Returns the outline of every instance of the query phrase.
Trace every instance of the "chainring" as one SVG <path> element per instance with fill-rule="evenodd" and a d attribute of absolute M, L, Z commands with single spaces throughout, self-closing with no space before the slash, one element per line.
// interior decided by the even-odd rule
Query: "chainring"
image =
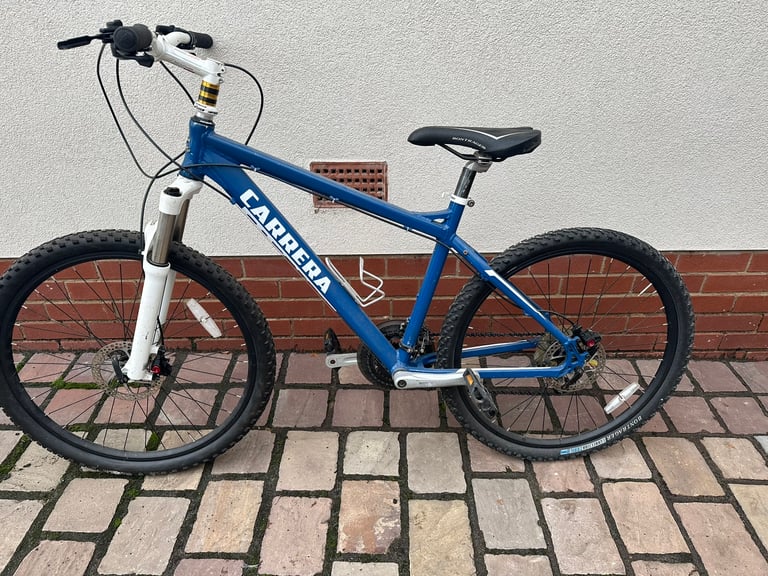
<path fill-rule="evenodd" d="M 394 383 L 389 370 L 380 361 L 370 349 L 364 343 L 359 346 L 357 354 L 357 364 L 364 377 L 374 385 L 390 388 L 395 388 Z M 405 322 L 400 320 L 389 320 L 377 325 L 377 327 L 392 345 L 394 348 L 398 348 L 404 331 Z M 419 338 L 419 354 L 434 353 L 434 347 L 432 343 L 431 334 L 426 327 L 423 327 Z"/>

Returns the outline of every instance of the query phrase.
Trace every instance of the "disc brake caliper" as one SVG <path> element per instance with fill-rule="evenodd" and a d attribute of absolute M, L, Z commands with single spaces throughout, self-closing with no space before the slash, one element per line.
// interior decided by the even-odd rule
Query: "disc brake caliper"
<path fill-rule="evenodd" d="M 170 375 L 172 370 L 172 364 L 166 359 L 164 347 L 161 346 L 158 350 L 156 355 L 151 364 L 150 370 L 154 378 Z"/>
<path fill-rule="evenodd" d="M 574 326 L 572 332 L 572 336 L 579 339 L 579 347 L 582 352 L 587 352 L 587 358 L 583 368 L 579 368 L 575 369 L 571 376 L 562 383 L 561 388 L 564 391 L 568 391 L 575 386 L 579 379 L 584 375 L 585 371 L 589 372 L 598 368 L 600 363 L 596 356 L 600 350 L 600 345 L 601 337 L 599 333 L 590 330 L 586 330 L 578 326 Z"/>

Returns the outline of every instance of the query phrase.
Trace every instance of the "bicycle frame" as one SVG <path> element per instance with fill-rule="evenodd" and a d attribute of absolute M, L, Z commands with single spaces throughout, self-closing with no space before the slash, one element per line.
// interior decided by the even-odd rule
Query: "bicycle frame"
<path fill-rule="evenodd" d="M 526 314 L 557 338 L 567 352 L 564 364 L 554 367 L 480 368 L 474 370 L 478 376 L 487 378 L 560 377 L 583 365 L 587 355 L 577 349 L 576 339 L 565 335 L 542 311 L 514 286 L 496 273 L 482 256 L 457 234 L 475 171 L 485 171 L 476 163 L 468 163 L 447 209 L 439 212 L 413 212 L 390 204 L 217 134 L 212 123 L 194 116 L 189 127 L 188 152 L 184 160 L 182 175 L 172 188 L 192 185 L 193 191 L 174 195 L 183 203 L 200 188 L 199 182 L 207 176 L 222 188 L 230 201 L 246 215 L 351 328 L 390 371 L 397 386 L 402 388 L 453 386 L 463 383 L 464 369 L 439 370 L 425 365 L 434 361 L 434 355 L 415 357 L 411 354 L 420 333 L 449 252 L 453 252 L 481 277 L 499 290 Z M 406 230 L 433 239 L 435 246 L 399 348 L 394 348 L 343 285 L 263 192 L 246 174 L 246 168 L 349 207 Z M 466 348 L 462 357 L 519 351 L 536 347 L 536 339 Z M 144 289 L 161 293 L 167 281 L 154 265 L 155 287 Z M 162 303 L 150 318 L 144 315 L 146 324 L 153 333 L 157 317 L 162 318 Z M 146 285 L 150 283 L 152 265 L 145 254 Z M 132 352 L 128 367 L 139 361 Z M 148 295 L 146 300 L 161 300 L 155 295 Z M 175 208 L 169 212 L 178 214 L 181 209 Z M 158 233 L 153 227 L 148 235 Z"/>

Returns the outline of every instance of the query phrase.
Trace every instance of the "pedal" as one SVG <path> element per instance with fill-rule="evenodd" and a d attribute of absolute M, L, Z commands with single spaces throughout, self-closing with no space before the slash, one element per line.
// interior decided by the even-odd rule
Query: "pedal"
<path fill-rule="evenodd" d="M 332 368 L 338 368 L 344 366 L 357 365 L 357 353 L 351 353 L 345 354 L 341 353 L 341 347 L 338 338 L 332 329 L 328 328 L 324 334 L 323 345 L 326 356 L 325 362 L 327 367 Z"/>
<path fill-rule="evenodd" d="M 495 420 L 498 414 L 498 409 L 490 394 L 482 383 L 482 379 L 472 369 L 467 368 L 463 376 L 466 385 L 472 398 L 480 410 L 491 420 Z"/>
<path fill-rule="evenodd" d="M 333 329 L 329 328 L 324 333 L 323 343 L 323 347 L 326 354 L 337 354 L 341 352 L 341 348 L 340 343 Z"/>

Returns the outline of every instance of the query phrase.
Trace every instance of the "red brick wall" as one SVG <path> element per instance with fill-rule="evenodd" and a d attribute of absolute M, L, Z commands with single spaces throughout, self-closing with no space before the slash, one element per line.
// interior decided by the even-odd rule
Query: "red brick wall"
<path fill-rule="evenodd" d="M 671 252 L 666 255 L 682 274 L 691 292 L 697 317 L 696 326 L 695 353 L 697 357 L 725 357 L 741 359 L 768 359 L 768 252 Z M 215 259 L 240 280 L 254 296 L 268 317 L 278 349 L 321 350 L 324 329 L 331 327 L 337 332 L 344 347 L 357 347 L 357 340 L 346 326 L 285 260 L 275 257 L 221 257 Z M 366 309 L 376 319 L 407 317 L 429 256 L 375 256 L 366 258 L 366 269 L 384 278 L 387 298 Z M 460 262 L 452 258 L 446 265 L 427 323 L 431 331 L 439 331 L 442 320 L 455 295 L 467 280 L 469 273 Z M 335 257 L 332 261 L 347 278 L 356 278 L 358 265 L 357 257 Z M 0 260 L 0 268 L 5 269 L 9 263 Z"/>
<path fill-rule="evenodd" d="M 697 315 L 695 347 L 696 355 L 700 357 L 728 357 L 740 359 L 768 359 L 768 252 L 693 252 L 671 253 L 666 254 L 683 276 L 691 294 L 695 311 Z"/>
<path fill-rule="evenodd" d="M 681 273 L 691 293 L 697 319 L 696 324 L 695 352 L 698 357 L 726 357 L 742 359 L 768 359 L 768 252 L 671 252 L 666 255 Z M 344 344 L 353 346 L 355 341 L 348 329 L 318 297 L 312 288 L 299 278 L 291 266 L 278 257 L 226 258 L 217 260 L 235 275 L 245 277 L 244 282 L 257 298 L 267 315 L 280 348 L 296 348 L 302 350 L 319 350 L 323 331 L 328 327 L 334 328 Z M 426 267 L 428 256 L 383 256 L 366 258 L 366 268 L 384 277 L 387 299 L 367 309 L 372 316 L 398 318 L 405 317 L 409 311 L 418 286 L 416 278 Z M 457 260 L 451 260 L 446 266 L 427 324 L 433 331 L 438 331 L 445 313 L 457 292 L 466 281 L 468 272 Z M 333 258 L 342 273 L 351 279 L 357 275 L 357 258 Z"/>

